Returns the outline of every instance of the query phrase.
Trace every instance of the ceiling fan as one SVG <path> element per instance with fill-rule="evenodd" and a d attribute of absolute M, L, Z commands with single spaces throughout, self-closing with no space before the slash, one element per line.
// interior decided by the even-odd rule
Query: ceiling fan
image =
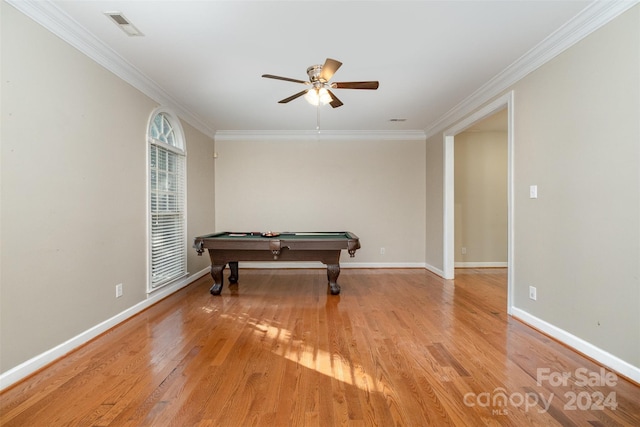
<path fill-rule="evenodd" d="M 344 105 L 333 93 L 330 89 L 364 89 L 375 90 L 379 88 L 379 81 L 343 82 L 335 82 L 331 83 L 330 80 L 342 64 L 341 62 L 328 57 L 323 65 L 315 65 L 308 67 L 307 72 L 310 81 L 306 81 L 263 73 L 262 77 L 299 83 L 312 86 L 278 102 L 284 104 L 304 95 L 309 102 L 314 105 L 325 104 L 330 104 L 333 109 Z"/>

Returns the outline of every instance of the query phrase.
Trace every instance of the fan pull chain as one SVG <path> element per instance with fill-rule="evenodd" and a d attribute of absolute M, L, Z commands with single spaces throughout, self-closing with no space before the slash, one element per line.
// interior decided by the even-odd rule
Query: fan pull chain
<path fill-rule="evenodd" d="M 320 103 L 318 103 L 317 108 L 317 121 L 316 130 L 318 133 L 319 135 L 320 131 Z"/>

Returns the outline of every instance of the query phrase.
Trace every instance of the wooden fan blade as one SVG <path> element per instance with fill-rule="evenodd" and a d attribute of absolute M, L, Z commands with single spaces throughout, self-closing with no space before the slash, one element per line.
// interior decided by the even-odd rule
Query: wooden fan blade
<path fill-rule="evenodd" d="M 346 89 L 370 89 L 374 90 L 378 89 L 379 85 L 379 81 L 365 81 L 361 82 L 335 82 L 331 84 L 331 88 Z"/>
<path fill-rule="evenodd" d="M 308 89 L 297 93 L 287 98 L 281 100 L 277 103 L 287 103 L 301 96 L 305 95 L 308 91 Z"/>
<path fill-rule="evenodd" d="M 284 77 L 268 74 L 263 74 L 262 77 L 280 80 L 287 81 L 304 84 L 311 84 L 307 81 L 303 81 L 301 80 Z"/>
<path fill-rule="evenodd" d="M 331 100 L 330 105 L 334 108 L 336 108 L 342 106 L 343 104 L 335 95 L 334 93 L 327 89 L 327 91 L 331 97 L 332 98 L 332 102 Z"/>
<path fill-rule="evenodd" d="M 328 82 L 337 70 L 341 67 L 342 63 L 339 61 L 329 58 L 328 57 L 322 67 L 321 72 L 319 78 L 322 81 Z"/>

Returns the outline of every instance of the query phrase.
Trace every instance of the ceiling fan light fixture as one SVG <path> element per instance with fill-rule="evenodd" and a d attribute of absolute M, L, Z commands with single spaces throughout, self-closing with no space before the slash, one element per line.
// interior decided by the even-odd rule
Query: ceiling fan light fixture
<path fill-rule="evenodd" d="M 332 100 L 332 98 L 328 92 L 326 88 L 322 88 L 318 90 L 319 101 L 324 105 L 329 104 Z"/>
<path fill-rule="evenodd" d="M 313 88 L 307 91 L 305 98 L 311 105 L 317 106 L 320 104 L 325 105 L 331 102 L 332 98 L 328 92 L 326 88 L 322 87 L 323 88 Z"/>
<path fill-rule="evenodd" d="M 305 95 L 304 97 L 307 101 L 309 104 L 317 106 L 319 102 L 319 97 L 316 91 L 316 89 L 309 89 Z"/>

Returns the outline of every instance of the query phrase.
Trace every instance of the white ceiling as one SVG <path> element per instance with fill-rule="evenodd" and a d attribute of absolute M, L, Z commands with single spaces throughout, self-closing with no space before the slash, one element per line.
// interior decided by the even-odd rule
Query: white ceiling
<path fill-rule="evenodd" d="M 163 89 L 182 111 L 187 111 L 210 131 L 315 130 L 319 116 L 320 127 L 325 130 L 392 131 L 424 130 L 574 17 L 592 1 L 562 1 L 281 1 L 54 1 L 50 4 L 58 7 L 145 76 Z M 334 109 L 327 105 L 317 110 L 301 97 L 285 105 L 276 102 L 305 88 L 297 83 L 261 78 L 265 73 L 305 80 L 307 66 L 323 63 L 328 56 L 344 63 L 331 81 L 379 80 L 381 87 L 377 91 L 338 89 L 333 91 L 345 105 Z M 143 33 L 144 37 L 128 37 L 103 13 L 120 11 Z M 401 123 L 389 119 L 407 119 Z"/>

